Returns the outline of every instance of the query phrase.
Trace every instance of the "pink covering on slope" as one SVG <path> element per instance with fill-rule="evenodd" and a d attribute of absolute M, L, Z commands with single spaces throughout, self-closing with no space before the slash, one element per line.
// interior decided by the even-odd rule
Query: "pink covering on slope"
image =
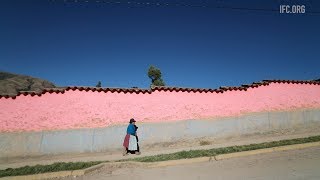
<path fill-rule="evenodd" d="M 211 118 L 240 115 L 244 113 L 279 110 L 291 110 L 299 108 L 320 108 L 320 86 L 307 84 L 282 84 L 272 83 L 268 86 L 261 86 L 258 88 L 250 88 L 246 91 L 229 91 L 222 94 L 213 93 L 173 92 L 156 91 L 151 94 L 131 94 L 104 92 L 67 91 L 63 94 L 45 94 L 40 97 L 36 96 L 20 96 L 15 99 L 0 99 L 0 132 L 26 131 L 34 131 L 63 129 L 86 128 L 104 127 L 116 124 L 127 123 L 132 116 L 139 121 L 148 122 Z"/>

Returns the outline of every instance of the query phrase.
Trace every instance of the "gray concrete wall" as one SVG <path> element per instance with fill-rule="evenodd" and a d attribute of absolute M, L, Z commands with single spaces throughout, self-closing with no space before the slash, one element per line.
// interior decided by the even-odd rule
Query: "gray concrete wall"
<path fill-rule="evenodd" d="M 219 138 L 235 136 L 258 133 L 263 133 L 285 129 L 299 129 L 306 128 L 320 124 L 320 109 L 306 109 L 287 112 L 269 112 L 253 113 L 238 117 L 223 118 L 211 120 L 191 120 L 163 123 L 138 123 L 139 128 L 138 133 L 141 146 L 159 142 L 170 142 L 185 139 L 190 139 L 204 137 L 212 137 Z M 0 133 L 0 159 L 6 158 L 58 154 L 93 152 L 105 152 L 121 148 L 126 131 L 127 124 L 122 126 L 115 126 L 103 128 L 70 130 L 35 132 L 7 133 Z"/>

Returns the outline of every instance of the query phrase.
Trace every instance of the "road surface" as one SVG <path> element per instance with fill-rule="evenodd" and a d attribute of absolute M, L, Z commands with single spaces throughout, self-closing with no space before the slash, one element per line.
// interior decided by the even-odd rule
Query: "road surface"
<path fill-rule="evenodd" d="M 279 180 L 311 179 L 318 180 L 320 179 L 320 147 L 307 148 L 308 149 L 279 152 L 236 158 L 225 160 L 190 164 L 165 167 L 151 168 L 144 168 L 140 167 L 134 168 L 123 168 L 112 171 L 105 168 L 87 175 L 79 177 L 73 177 L 63 178 L 63 180 L 69 180 L 73 179 L 82 180 L 148 180 L 177 180 L 181 179 L 186 180 L 209 180 L 216 179 L 214 180 L 231 179 L 268 180 L 272 179 Z"/>

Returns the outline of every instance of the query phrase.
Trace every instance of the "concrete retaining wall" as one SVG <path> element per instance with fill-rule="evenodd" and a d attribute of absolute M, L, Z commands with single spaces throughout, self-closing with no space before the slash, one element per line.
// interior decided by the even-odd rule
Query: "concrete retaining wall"
<path fill-rule="evenodd" d="M 158 142 L 170 142 L 185 139 L 190 139 L 202 137 L 214 137 L 218 138 L 243 135 L 255 133 L 261 133 L 284 129 L 296 129 L 307 128 L 311 126 L 320 126 L 320 109 L 306 109 L 286 112 L 272 112 L 252 113 L 243 116 L 209 120 L 188 120 L 164 123 L 148 123 L 136 124 L 139 126 L 138 133 L 141 146 Z M 0 134 L 0 159 L 15 157 L 61 154 L 72 153 L 97 152 L 105 152 L 121 148 L 123 140 L 126 130 L 126 126 L 111 126 L 104 128 L 51 131 L 36 132 L 4 133 Z"/>

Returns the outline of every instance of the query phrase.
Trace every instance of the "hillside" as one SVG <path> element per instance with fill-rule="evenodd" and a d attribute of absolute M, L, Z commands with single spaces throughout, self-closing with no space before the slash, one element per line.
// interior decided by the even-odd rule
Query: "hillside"
<path fill-rule="evenodd" d="M 29 76 L 24 75 L 20 75 L 6 72 L 0 72 L 0 94 L 3 95 L 15 95 L 20 91 L 40 91 L 45 88 L 52 88 L 56 87 L 53 83 L 46 80 Z"/>

